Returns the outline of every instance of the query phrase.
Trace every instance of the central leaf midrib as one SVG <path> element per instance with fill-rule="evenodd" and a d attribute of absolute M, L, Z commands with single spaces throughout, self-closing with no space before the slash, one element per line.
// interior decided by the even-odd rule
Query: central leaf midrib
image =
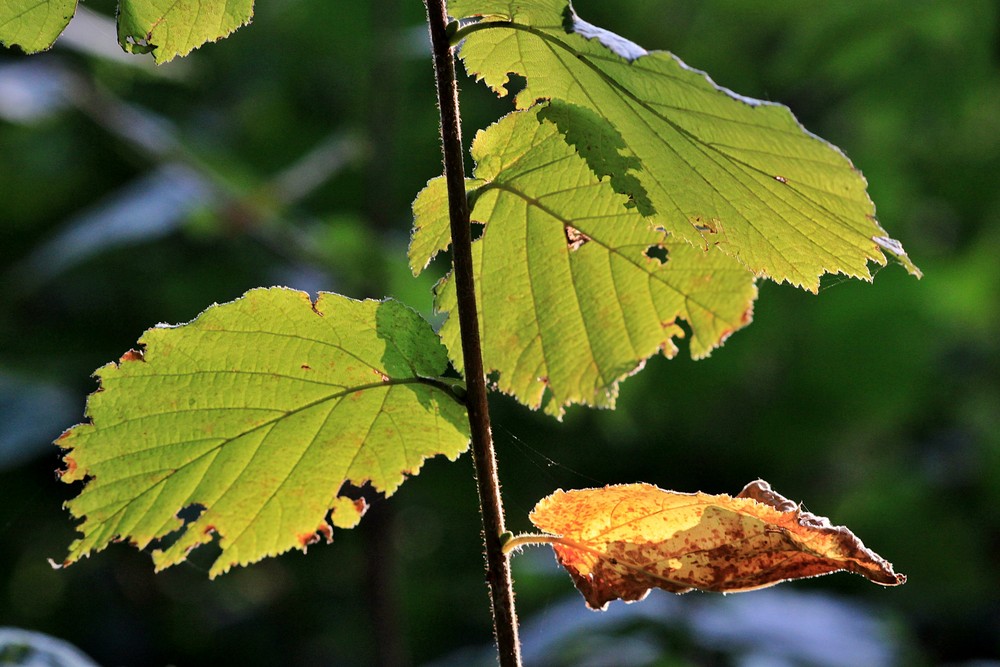
<path fill-rule="evenodd" d="M 417 377 L 396 379 L 355 386 L 322 397 L 288 410 L 260 407 L 241 409 L 264 410 L 278 410 L 280 415 L 266 420 L 234 435 L 224 438 L 219 444 L 180 466 L 175 470 L 180 470 L 185 466 L 220 448 L 261 428 L 271 425 L 289 417 L 332 400 L 342 398 L 351 394 L 378 388 L 388 388 L 395 385 L 422 384 L 432 387 L 456 400 L 454 396 L 429 379 Z M 215 408 L 181 409 L 158 413 L 149 413 L 133 419 L 128 419 L 101 428 L 101 430 L 147 418 L 195 411 L 214 410 L 240 410 L 238 406 L 228 407 L 224 406 Z M 163 442 L 144 449 L 131 451 L 96 461 L 88 462 L 91 467 L 107 463 L 122 457 L 153 451 L 164 446 Z M 177 445 L 187 441 L 179 441 L 169 445 Z"/>

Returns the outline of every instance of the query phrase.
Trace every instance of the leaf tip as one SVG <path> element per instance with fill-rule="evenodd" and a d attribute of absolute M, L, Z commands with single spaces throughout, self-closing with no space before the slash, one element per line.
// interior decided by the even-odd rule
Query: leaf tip
<path fill-rule="evenodd" d="M 909 274 L 920 280 L 923 276 L 922 271 L 911 261 L 902 245 L 898 240 L 885 236 L 873 236 L 872 240 L 878 247 L 894 256 L 903 266 Z"/>

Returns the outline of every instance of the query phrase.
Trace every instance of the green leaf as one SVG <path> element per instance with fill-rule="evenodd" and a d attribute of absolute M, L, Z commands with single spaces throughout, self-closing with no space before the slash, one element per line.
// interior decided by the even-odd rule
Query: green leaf
<path fill-rule="evenodd" d="M 253 11 L 253 0 L 121 0 L 118 18 L 118 41 L 126 51 L 134 53 L 151 53 L 158 64 L 167 62 L 178 56 L 184 56 L 205 43 L 223 38 L 250 22 Z"/>
<path fill-rule="evenodd" d="M 706 250 L 675 239 L 652 219 L 643 217 L 634 202 L 612 190 L 611 179 L 597 176 L 592 165 L 602 163 L 599 151 L 589 164 L 566 139 L 551 118 L 574 110 L 540 106 L 511 114 L 475 137 L 472 152 L 477 162 L 475 176 L 484 183 L 475 191 L 472 218 L 487 224 L 481 238 L 472 244 L 485 367 L 500 372 L 496 387 L 535 409 L 542 404 L 547 388 L 551 396 L 544 409 L 557 417 L 572 403 L 612 407 L 620 380 L 639 369 L 646 359 L 659 351 L 670 357 L 677 352 L 673 339 L 686 335 L 677 320 L 684 319 L 691 329 L 691 355 L 702 358 L 734 331 L 749 323 L 756 289 L 753 276 L 735 260 L 713 248 Z M 455 366 L 462 368 L 457 317 L 450 316 L 440 332 Z M 447 222 L 437 215 L 425 220 L 418 209 L 414 244 L 423 234 L 434 238 Z M 449 277 L 438 288 L 436 306 L 441 312 L 456 313 L 454 285 Z M 443 188 L 437 180 L 428 189 Z M 591 137 L 595 143 L 606 129 Z"/>
<path fill-rule="evenodd" d="M 418 195 L 413 203 L 413 208 L 415 224 L 408 252 L 409 264 L 414 276 L 419 275 L 437 254 L 447 249 L 451 243 L 450 216 L 448 205 L 447 183 L 443 178 L 437 178 L 430 181 Z M 473 193 L 483 182 L 477 179 L 466 179 L 467 193 Z"/>
<path fill-rule="evenodd" d="M 889 238 L 875 218 L 873 205 L 866 192 L 866 181 L 839 149 L 805 130 L 786 107 L 744 97 L 716 85 L 705 73 L 692 69 L 668 52 L 649 52 L 626 39 L 580 20 L 566 0 L 451 0 L 450 13 L 460 20 L 482 15 L 484 19 L 460 30 L 455 39 L 464 39 L 460 55 L 468 70 L 503 97 L 511 73 L 525 77 L 527 84 L 514 101 L 522 110 L 540 99 L 560 100 L 586 108 L 606 119 L 620 134 L 629 152 L 643 165 L 635 174 L 643 192 L 636 193 L 617 183 L 619 191 L 647 196 L 659 223 L 678 238 L 703 246 L 715 246 L 736 257 L 756 274 L 816 291 L 823 273 L 838 273 L 870 280 L 869 262 L 886 263 L 883 249 L 893 255 L 914 275 L 921 275 L 897 242 Z"/>
<path fill-rule="evenodd" d="M 187 325 L 149 329 L 140 340 L 143 352 L 133 351 L 96 372 L 101 387 L 88 400 L 87 415 L 92 422 L 71 428 L 56 443 L 68 450 L 63 481 L 88 480 L 80 495 L 67 504 L 74 517 L 82 518 L 82 537 L 72 544 L 65 565 L 123 538 L 143 549 L 151 545 L 158 570 L 182 561 L 191 549 L 218 536 L 221 553 L 210 570 L 212 575 L 331 536 L 331 525 L 348 528 L 358 522 L 365 506 L 343 495 L 347 486 L 368 483 L 388 496 L 429 457 L 442 454 L 454 460 L 468 443 L 468 418 L 451 385 L 437 377 L 447 369 L 446 353 L 432 329 L 418 314 L 395 301 L 358 301 L 324 292 L 314 304 L 305 293 L 282 288 L 252 290 L 232 303 L 212 306 Z"/>
<path fill-rule="evenodd" d="M 48 49 L 67 26 L 76 11 L 77 0 L 0 0 L 0 44 L 9 47 L 18 46 L 27 53 L 34 53 Z"/>
<path fill-rule="evenodd" d="M 254 0 L 120 0 L 118 12 L 118 38 L 122 48 L 131 53 L 152 53 L 156 62 L 162 64 L 178 56 L 183 56 L 207 42 L 220 40 L 251 21 Z M 77 0 L 0 0 L 0 43 L 9 46 L 18 45 L 29 54 L 50 48 L 75 14 Z"/>

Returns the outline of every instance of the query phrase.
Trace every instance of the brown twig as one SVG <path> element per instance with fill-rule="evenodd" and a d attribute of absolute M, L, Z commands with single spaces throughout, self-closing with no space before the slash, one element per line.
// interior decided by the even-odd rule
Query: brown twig
<path fill-rule="evenodd" d="M 483 523 L 487 581 L 491 597 L 495 636 L 501 667 L 519 667 L 520 651 L 508 556 L 503 553 L 500 535 L 505 532 L 504 518 L 488 411 L 486 381 L 482 359 L 473 271 L 469 209 L 465 187 L 464 161 L 454 59 L 447 32 L 448 19 L 444 0 L 425 0 L 431 39 L 438 95 L 445 173 L 448 188 L 454 271 L 467 391 L 467 404 L 471 430 L 471 440 Z"/>

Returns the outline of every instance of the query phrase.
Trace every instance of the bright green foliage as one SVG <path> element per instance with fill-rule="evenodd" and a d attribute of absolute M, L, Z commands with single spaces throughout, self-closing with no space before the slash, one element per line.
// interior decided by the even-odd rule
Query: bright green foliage
<path fill-rule="evenodd" d="M 0 5 L 0 44 L 10 47 L 16 45 L 29 54 L 48 49 L 65 28 L 75 13 L 77 0 L 1 0 Z"/>
<path fill-rule="evenodd" d="M 525 77 L 528 85 L 515 98 L 517 108 L 527 108 L 539 99 L 560 100 L 586 108 L 606 119 L 620 133 L 628 152 L 642 164 L 636 175 L 660 224 L 677 237 L 698 245 L 714 245 L 734 256 L 756 274 L 816 291 L 823 273 L 838 273 L 871 280 L 868 262 L 886 263 L 882 250 L 895 254 L 911 273 L 920 274 L 897 243 L 888 238 L 876 220 L 863 177 L 837 148 L 804 130 L 786 107 L 743 97 L 714 84 L 704 73 L 692 69 L 668 52 L 649 52 L 621 37 L 579 20 L 566 0 L 452 0 L 448 10 L 457 19 L 483 15 L 484 20 L 459 31 L 464 41 L 460 54 L 468 70 L 503 96 L 511 73 Z M 634 195 L 630 189 L 615 184 L 618 190 Z"/>
<path fill-rule="evenodd" d="M 118 40 L 126 51 L 134 53 L 152 53 L 157 63 L 167 62 L 178 56 L 183 56 L 205 43 L 223 38 L 250 22 L 253 11 L 253 0 L 120 0 L 118 15 Z M 17 44 L 29 54 L 49 48 L 66 27 L 75 12 L 77 0 L 0 0 L 0 42 L 8 46 Z"/>
<path fill-rule="evenodd" d="M 151 51 L 157 63 L 167 62 L 178 56 L 183 56 L 205 43 L 225 37 L 251 21 L 254 0 L 121 0 L 118 21 L 118 36 L 120 44 L 128 51 L 143 53 Z"/>
<path fill-rule="evenodd" d="M 689 334 L 692 357 L 703 357 L 751 320 L 757 276 L 816 290 L 825 272 L 871 279 L 868 262 L 886 263 L 885 250 L 919 276 L 900 245 L 878 226 L 863 178 L 839 150 L 804 130 L 785 107 L 737 96 L 667 53 L 653 53 L 577 18 L 567 0 L 452 0 L 449 11 L 459 18 L 482 17 L 455 31 L 467 69 L 503 96 L 511 73 L 525 77 L 528 86 L 515 97 L 518 110 L 478 135 L 474 143 L 475 177 L 466 181 L 474 221 L 486 226 L 473 248 L 485 367 L 497 373 L 497 388 L 559 418 L 569 404 L 613 407 L 620 382 L 656 353 L 677 354 L 676 340 Z M 190 550 L 217 537 L 221 551 L 211 575 L 307 544 L 358 522 L 365 508 L 348 487 L 368 483 L 388 496 L 434 454 L 456 457 L 467 447 L 469 426 L 456 381 L 442 378 L 450 362 L 463 370 L 454 283 L 449 276 L 438 285 L 435 307 L 449 315 L 438 337 L 422 318 L 397 302 L 360 302 L 325 293 L 313 304 L 306 294 L 285 289 L 256 290 L 229 304 L 211 307 L 187 326 L 151 328 L 140 341 L 143 347 L 98 370 L 101 387 L 88 401 L 89 422 L 65 432 L 58 444 L 67 449 L 65 482 L 87 481 L 80 495 L 68 504 L 84 535 L 71 546 L 67 564 L 121 539 L 151 550 L 158 569 L 183 561 Z M 118 39 L 127 52 L 151 52 L 161 64 L 249 23 L 253 0 L 120 0 Z M 74 12 L 73 0 L 0 0 L 0 40 L 35 51 L 50 45 Z M 415 274 L 451 242 L 444 179 L 436 179 L 417 197 L 410 263 Z"/>
<path fill-rule="evenodd" d="M 552 392 L 545 410 L 558 417 L 571 402 L 610 408 L 614 403 L 618 383 L 661 349 L 669 357 L 677 351 L 672 339 L 685 335 L 677 320 L 684 319 L 692 329 L 691 354 L 704 357 L 728 335 L 748 323 L 756 292 L 753 276 L 737 262 L 713 248 L 705 250 L 676 239 L 638 212 L 625 196 L 615 193 L 609 180 L 598 177 L 591 166 L 601 161 L 595 153 L 589 165 L 568 142 L 549 116 L 563 117 L 574 109 L 538 106 L 511 114 L 477 136 L 471 152 L 477 161 L 475 176 L 484 183 L 473 191 L 472 219 L 486 223 L 482 237 L 473 244 L 485 368 L 499 371 L 498 388 L 534 408 L 542 404 L 546 387 Z M 449 278 L 438 289 L 437 308 L 451 315 L 440 332 L 455 365 L 461 364 L 454 284 Z M 425 248 L 426 238 L 438 238 L 448 222 L 442 207 L 415 206 L 416 226 L 413 243 Z M 440 200 L 445 184 L 438 178 L 417 198 L 417 205 Z M 600 145 L 601 135 L 575 137 L 583 144 Z"/>
<path fill-rule="evenodd" d="M 97 371 L 101 388 L 88 399 L 88 422 L 66 432 L 57 443 L 68 450 L 63 481 L 88 480 L 80 495 L 67 504 L 73 516 L 83 518 L 82 537 L 71 546 L 67 564 L 122 538 L 144 549 L 152 543 L 157 569 L 181 562 L 191 549 L 218 536 L 222 552 L 211 569 L 212 575 L 331 536 L 331 525 L 348 528 L 358 522 L 365 506 L 342 495 L 346 485 L 367 483 L 390 496 L 408 475 L 416 474 L 425 458 L 441 454 L 453 459 L 467 448 L 468 417 L 446 382 L 436 379 L 447 367 L 446 353 L 432 329 L 419 315 L 396 301 L 358 301 L 324 292 L 313 305 L 306 293 L 280 288 L 253 290 L 234 302 L 210 307 L 189 325 L 149 329 L 140 341 L 145 352 L 133 352 Z"/>

